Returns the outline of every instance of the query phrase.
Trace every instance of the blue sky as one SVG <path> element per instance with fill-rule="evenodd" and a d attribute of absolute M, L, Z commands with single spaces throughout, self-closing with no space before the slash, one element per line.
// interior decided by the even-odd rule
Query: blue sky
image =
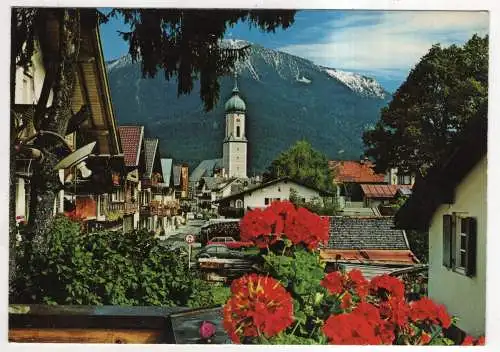
<path fill-rule="evenodd" d="M 294 24 L 288 30 L 279 30 L 272 34 L 264 33 L 255 28 L 251 28 L 245 23 L 239 23 L 227 31 L 226 38 L 242 39 L 309 59 L 317 64 L 335 68 L 359 72 L 376 78 L 386 89 L 393 91 L 402 83 L 412 68 L 435 42 L 443 45 L 462 44 L 475 33 L 482 35 L 488 34 L 489 17 L 487 12 L 427 11 L 366 11 L 304 10 L 297 13 Z M 117 34 L 117 30 L 128 30 L 117 20 L 113 20 L 101 26 L 101 33 L 105 58 L 109 60 L 122 56 L 127 52 L 127 45 Z"/>

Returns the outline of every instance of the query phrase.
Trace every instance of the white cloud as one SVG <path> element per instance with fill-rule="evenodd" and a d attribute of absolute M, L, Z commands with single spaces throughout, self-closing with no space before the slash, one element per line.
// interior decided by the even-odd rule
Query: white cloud
<path fill-rule="evenodd" d="M 408 70 L 415 65 L 434 43 L 449 45 L 453 43 L 463 43 L 475 33 L 482 35 L 488 33 L 488 23 L 489 17 L 487 12 L 418 11 L 392 12 L 369 11 L 357 12 L 348 12 L 341 18 L 325 24 L 321 26 L 321 34 L 315 42 L 284 46 L 280 50 L 308 58 L 319 64 L 332 67 L 365 70 L 381 70 L 385 69 Z"/>

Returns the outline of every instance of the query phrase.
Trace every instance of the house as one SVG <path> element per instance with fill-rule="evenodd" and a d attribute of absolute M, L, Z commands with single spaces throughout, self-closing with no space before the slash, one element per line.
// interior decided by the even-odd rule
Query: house
<path fill-rule="evenodd" d="M 140 205 L 140 215 L 139 228 L 159 233 L 164 229 L 163 222 L 163 218 L 167 216 L 167 212 L 163 205 L 163 200 L 164 192 L 168 192 L 168 188 L 163 179 L 163 174 L 159 149 L 159 140 L 156 138 L 144 138 L 144 150 L 145 170 L 141 178 Z"/>
<path fill-rule="evenodd" d="M 348 160 L 344 161 L 329 161 L 329 166 L 334 175 L 334 181 L 338 186 L 338 194 L 340 201 L 341 208 L 347 207 L 348 208 L 355 207 L 359 208 L 366 207 L 374 207 L 394 199 L 397 195 L 399 190 L 403 189 L 410 189 L 415 181 L 415 177 L 414 173 L 408 173 L 398 172 L 398 168 L 391 168 L 384 174 L 374 172 L 375 165 L 367 158 L 363 158 L 359 161 Z"/>
<path fill-rule="evenodd" d="M 110 95 L 103 55 L 96 13 L 90 10 L 82 12 L 80 33 L 81 39 L 77 68 L 74 73 L 75 82 L 71 103 L 72 112 L 77 112 L 69 122 L 66 136 L 50 133 L 62 143 L 66 149 L 58 155 L 62 159 L 78 149 L 95 141 L 95 146 L 84 162 L 58 171 L 64 188 L 58 193 L 53 212 L 72 214 L 87 221 L 87 228 L 106 227 L 120 225 L 121 209 L 111 209 L 106 202 L 107 195 L 112 194 L 123 187 L 124 163 L 123 155 Z M 27 72 L 17 66 L 15 81 L 15 99 L 13 109 L 16 114 L 15 122 L 20 131 L 17 137 L 21 140 L 28 135 L 41 135 L 41 131 L 34 128 L 37 124 L 33 119 L 37 101 L 41 100 L 42 88 L 50 61 L 58 56 L 53 52 L 57 47 L 57 31 L 49 30 L 40 34 L 36 43 L 31 66 Z M 16 185 L 16 219 L 27 220 L 29 215 L 30 189 L 33 166 L 37 161 L 33 157 L 19 152 L 16 156 L 15 166 L 17 178 Z M 47 28 L 57 28 L 59 20 L 55 14 L 47 19 L 48 23 Z M 48 92 L 47 107 L 52 104 L 52 92 Z M 29 139 L 25 145 L 37 148 Z"/>
<path fill-rule="evenodd" d="M 178 214 L 180 206 L 179 199 L 176 198 L 175 193 L 175 189 L 173 181 L 173 159 L 161 158 L 161 166 L 163 178 L 163 182 L 161 185 L 163 188 L 163 194 L 161 202 L 162 206 L 165 210 L 165 215 L 163 218 L 163 227 L 165 232 L 175 229 L 175 218 Z"/>
<path fill-rule="evenodd" d="M 175 197 L 178 199 L 184 199 L 188 197 L 189 191 L 189 167 L 185 163 L 180 165 L 174 165 L 173 170 L 173 180 L 175 191 Z"/>
<path fill-rule="evenodd" d="M 460 317 L 456 325 L 463 332 L 473 335 L 481 335 L 485 334 L 486 290 L 486 247 L 487 213 L 486 201 L 487 193 L 487 121 L 486 112 L 482 111 L 478 116 L 472 119 L 451 145 L 445 156 L 430 169 L 425 177 L 417 180 L 413 190 L 413 194 L 396 215 L 396 223 L 400 228 L 428 231 L 429 241 L 429 297 L 446 306 L 450 314 Z"/>
<path fill-rule="evenodd" d="M 396 229 L 392 217 L 379 217 L 334 216 L 330 218 L 330 234 L 328 243 L 325 247 L 320 249 L 320 259 L 327 263 L 327 267 L 337 270 L 341 268 L 348 270 L 355 268 L 361 270 L 367 279 L 385 273 L 389 273 L 413 266 L 420 263 L 411 250 L 404 230 Z"/>
<path fill-rule="evenodd" d="M 138 228 L 139 220 L 139 203 L 140 177 L 145 171 L 145 164 L 143 148 L 144 130 L 144 126 L 119 126 L 119 133 L 123 148 L 124 158 L 126 169 L 126 178 L 124 200 L 124 205 L 125 209 L 123 221 L 124 225 L 124 231 L 128 232 Z"/>
<path fill-rule="evenodd" d="M 219 214 L 230 217 L 241 217 L 246 209 L 263 208 L 275 201 L 289 200 L 290 196 L 290 192 L 293 188 L 297 193 L 297 196 L 304 201 L 320 200 L 325 196 L 332 197 L 336 196 L 332 193 L 317 189 L 297 181 L 293 180 L 289 177 L 283 177 L 246 189 L 238 193 L 232 194 L 215 201 L 219 206 Z"/>
<path fill-rule="evenodd" d="M 411 185 L 404 185 L 370 184 L 361 184 L 361 186 L 363 197 L 363 202 L 365 207 L 376 207 L 393 204 L 397 199 L 399 197 L 406 197 L 411 195 Z"/>
<path fill-rule="evenodd" d="M 343 161 L 329 161 L 329 167 L 334 175 L 334 181 L 337 185 L 338 194 L 340 201 L 341 208 L 353 206 L 358 207 L 363 207 L 363 196 L 361 186 L 361 184 L 386 184 L 387 182 L 384 174 L 375 173 L 373 163 L 367 159 L 363 159 L 359 161 L 353 161 L 349 160 Z"/>

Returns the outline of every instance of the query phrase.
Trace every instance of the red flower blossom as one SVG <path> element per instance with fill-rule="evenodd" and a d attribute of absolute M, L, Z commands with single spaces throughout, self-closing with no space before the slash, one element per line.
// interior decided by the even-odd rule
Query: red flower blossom
<path fill-rule="evenodd" d="M 338 294 L 342 293 L 345 289 L 344 284 L 344 277 L 342 273 L 338 271 L 334 271 L 334 272 L 329 273 L 325 276 L 321 282 L 321 285 L 327 289 L 330 293 L 334 294 Z"/>
<path fill-rule="evenodd" d="M 425 322 L 433 324 L 441 324 L 444 328 L 448 328 L 451 324 L 451 319 L 443 305 L 439 305 L 434 302 L 426 297 L 424 297 L 419 300 L 412 302 L 410 305 L 410 310 L 409 317 L 412 321 L 417 322 Z"/>
<path fill-rule="evenodd" d="M 224 320 L 223 325 L 233 342 L 239 343 L 241 336 L 253 337 L 263 334 L 267 337 L 273 336 L 290 326 L 293 321 L 293 308 L 291 296 L 278 281 L 273 278 L 255 274 L 251 274 L 234 281 L 231 286 L 232 296 L 224 307 Z"/>
<path fill-rule="evenodd" d="M 346 291 L 342 298 L 340 308 L 344 310 L 345 310 L 351 307 L 352 305 L 352 297 L 350 293 Z"/>
<path fill-rule="evenodd" d="M 464 346 L 473 346 L 474 344 L 474 338 L 472 336 L 468 335 L 467 335 L 463 341 L 461 345 Z"/>
<path fill-rule="evenodd" d="M 309 249 L 316 249 L 319 243 L 326 242 L 329 236 L 329 223 L 328 218 L 322 218 L 304 208 L 296 209 L 294 205 L 288 201 L 274 202 L 264 210 L 256 209 L 246 213 L 240 223 L 241 233 L 242 240 L 251 241 L 255 242 L 258 247 L 263 248 L 274 243 L 284 234 L 294 244 L 304 243 Z"/>
<path fill-rule="evenodd" d="M 374 295 L 378 296 L 381 298 L 387 299 L 389 297 L 394 297 L 404 299 L 405 289 L 404 284 L 398 279 L 387 274 L 383 274 L 375 277 L 371 279 L 370 285 L 370 289 Z"/>
<path fill-rule="evenodd" d="M 427 333 L 424 331 L 421 336 L 420 340 L 421 344 L 425 344 L 424 345 L 428 344 L 431 340 L 431 336 Z"/>
<path fill-rule="evenodd" d="M 408 323 L 409 307 L 406 301 L 403 299 L 395 297 L 389 297 L 389 299 L 380 303 L 380 311 L 381 315 L 384 319 L 388 319 L 390 322 L 394 324 L 400 328 L 404 328 Z"/>
<path fill-rule="evenodd" d="M 368 281 L 364 278 L 362 272 L 356 269 L 354 269 L 346 274 L 338 271 L 327 274 L 321 282 L 322 286 L 328 289 L 329 292 L 333 294 L 340 294 L 347 290 L 352 294 L 357 294 L 363 301 L 368 294 Z"/>
<path fill-rule="evenodd" d="M 486 337 L 482 336 L 476 339 L 473 337 L 469 335 L 467 335 L 463 341 L 461 345 L 464 346 L 469 346 L 484 345 L 485 343 L 485 338 Z"/>
<path fill-rule="evenodd" d="M 330 343 L 335 344 L 363 345 L 370 344 L 391 344 L 395 337 L 392 325 L 386 322 L 381 319 L 377 308 L 369 303 L 362 302 L 350 313 L 346 313 L 330 316 L 326 321 L 323 330 Z"/>
<path fill-rule="evenodd" d="M 256 209 L 246 213 L 240 222 L 240 233 L 242 241 L 252 241 L 260 248 L 265 248 L 269 245 L 275 243 L 280 238 L 283 227 L 283 222 L 281 217 L 267 208 L 263 210 Z"/>

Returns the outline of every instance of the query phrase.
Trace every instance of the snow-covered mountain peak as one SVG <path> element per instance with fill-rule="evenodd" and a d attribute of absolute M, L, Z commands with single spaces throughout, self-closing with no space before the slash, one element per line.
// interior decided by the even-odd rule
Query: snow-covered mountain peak
<path fill-rule="evenodd" d="M 387 95 L 387 93 L 384 89 L 375 79 L 368 77 L 362 75 L 357 73 L 339 70 L 337 69 L 323 67 L 324 71 L 330 76 L 336 79 L 348 87 L 355 92 L 359 93 L 359 94 L 377 97 L 385 99 Z"/>
<path fill-rule="evenodd" d="M 224 39 L 220 41 L 219 46 L 224 49 L 240 49 L 244 47 L 253 44 L 245 40 L 237 39 L 228 38 L 230 39 Z"/>
<path fill-rule="evenodd" d="M 128 54 L 117 59 L 107 62 L 107 67 L 109 71 L 129 66 L 131 63 L 132 65 L 132 59 L 130 55 Z"/>

